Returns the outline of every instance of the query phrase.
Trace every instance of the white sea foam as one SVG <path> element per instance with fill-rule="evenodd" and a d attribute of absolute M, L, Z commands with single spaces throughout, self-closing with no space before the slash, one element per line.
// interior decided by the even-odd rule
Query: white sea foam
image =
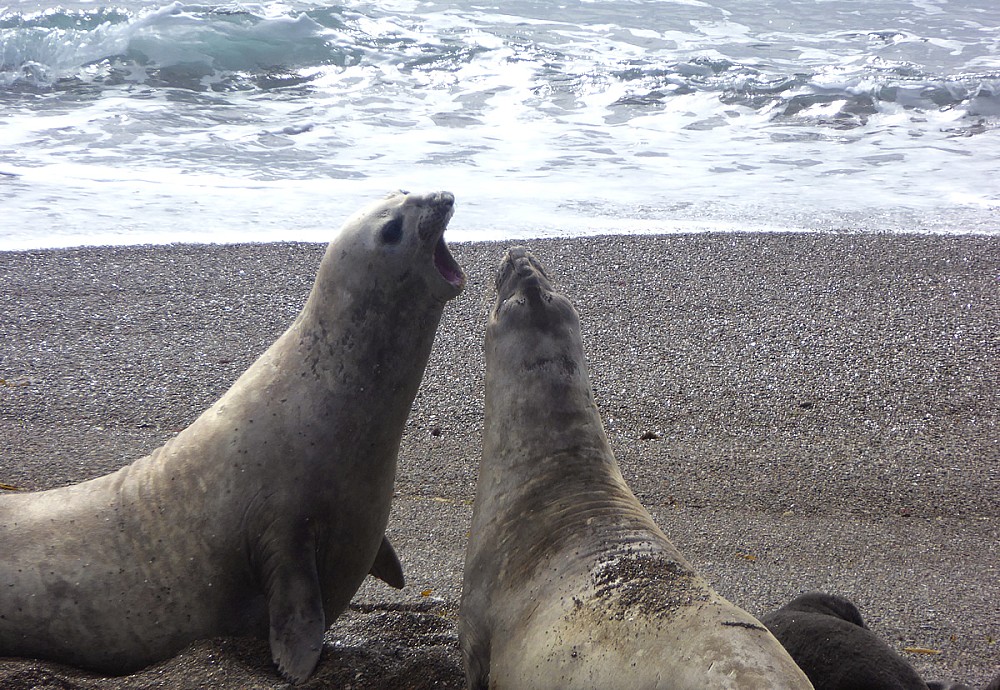
<path fill-rule="evenodd" d="M 51 2 L 30 14 L 0 9 L 0 248 L 107 242 L 321 239 L 355 207 L 393 187 L 449 188 L 460 197 L 455 233 L 470 239 L 611 231 L 824 227 L 832 229 L 877 218 L 885 230 L 948 229 L 950 221 L 979 232 L 996 232 L 1000 187 L 1000 12 L 985 0 L 971 0 L 940 14 L 910 0 L 891 0 L 856 14 L 854 3 L 616 0 L 568 3 L 560 9 L 529 2 L 506 2 L 501 13 L 463 2 L 400 2 L 334 5 L 304 2 L 213 5 L 128 3 L 115 9 L 97 3 Z"/>

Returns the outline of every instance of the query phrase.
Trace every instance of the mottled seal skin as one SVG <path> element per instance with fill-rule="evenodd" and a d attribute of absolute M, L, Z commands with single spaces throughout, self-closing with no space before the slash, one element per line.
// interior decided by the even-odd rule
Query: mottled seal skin
<path fill-rule="evenodd" d="M 927 690 L 928 686 L 908 663 L 866 627 L 860 613 L 854 604 L 845 598 L 820 592 L 811 592 L 798 597 L 776 611 L 760 619 L 784 646 L 810 679 L 817 690 Z"/>
<path fill-rule="evenodd" d="M 526 249 L 511 249 L 496 276 L 497 297 L 487 323 L 484 447 L 465 566 L 459 632 L 468 689 L 630 688 L 775 690 L 812 687 L 784 650 L 756 619 L 719 596 L 678 552 L 626 485 L 611 451 L 594 399 L 585 363 L 578 316 L 568 299 L 554 290 L 542 267 Z"/>
<path fill-rule="evenodd" d="M 40 493 L 0 496 L 0 655 L 44 658 L 112 674 L 127 673 L 172 655 L 193 640 L 220 635 L 250 635 L 269 639 L 274 661 L 287 678 L 298 683 L 312 674 L 320 655 L 325 630 L 346 606 L 368 572 L 402 587 L 402 571 L 385 538 L 400 437 L 424 370 L 445 302 L 459 294 L 466 280 L 442 240 L 454 203 L 452 194 L 410 195 L 398 192 L 352 216 L 329 245 L 304 308 L 286 332 L 195 422 L 160 448 L 111 475 Z"/>

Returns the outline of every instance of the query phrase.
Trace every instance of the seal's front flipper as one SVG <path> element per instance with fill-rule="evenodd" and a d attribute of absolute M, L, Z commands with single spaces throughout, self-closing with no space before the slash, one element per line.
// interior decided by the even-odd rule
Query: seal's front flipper
<path fill-rule="evenodd" d="M 403 589 L 405 582 L 402 567 L 394 550 L 387 537 L 383 536 L 377 555 L 371 569 L 370 574 L 397 589 Z"/>
<path fill-rule="evenodd" d="M 475 616 L 468 615 L 465 619 L 460 619 L 459 630 L 459 639 L 465 674 L 467 690 L 485 690 L 489 687 L 491 664 L 491 657 L 490 638 L 486 630 L 481 627 Z M 464 607 L 467 602 L 462 601 Z"/>
<path fill-rule="evenodd" d="M 292 558 L 278 565 L 268 581 L 268 599 L 270 622 L 270 646 L 273 659 L 282 675 L 295 684 L 305 681 L 313 672 L 319 660 L 326 626 L 321 593 L 314 557 L 305 561 Z"/>
<path fill-rule="evenodd" d="M 490 659 L 488 653 L 484 654 L 469 650 L 463 645 L 463 654 L 466 677 L 466 686 L 468 690 L 487 690 L 489 687 L 490 673 Z"/>

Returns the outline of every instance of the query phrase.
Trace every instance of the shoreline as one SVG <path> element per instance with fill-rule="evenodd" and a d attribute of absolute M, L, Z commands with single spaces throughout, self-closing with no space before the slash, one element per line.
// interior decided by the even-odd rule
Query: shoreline
<path fill-rule="evenodd" d="M 731 209 L 721 212 L 709 205 L 687 209 L 683 214 L 662 218 L 655 211 L 639 212 L 627 218 L 609 215 L 573 219 L 572 229 L 538 230 L 566 221 L 556 210 L 539 220 L 525 218 L 504 230 L 499 238 L 491 221 L 476 225 L 462 224 L 448 230 L 448 244 L 491 244 L 506 245 L 569 241 L 582 241 L 621 237 L 653 238 L 710 235 L 837 235 L 998 239 L 1000 231 L 993 207 L 976 208 L 921 209 L 905 207 L 879 208 L 861 212 L 830 210 L 811 215 L 803 222 L 801 214 L 776 218 L 761 210 Z M 210 231 L 185 231 L 169 242 L 158 241 L 162 233 L 152 232 L 133 234 L 125 230 L 100 234 L 83 232 L 82 237 L 99 237 L 100 241 L 80 243 L 65 242 L 49 246 L 32 246 L 21 240 L 12 240 L 0 230 L 0 254 L 55 251 L 136 249 L 193 246 L 215 247 L 267 245 L 325 245 L 330 232 L 327 226 L 314 226 L 295 239 L 269 239 L 267 235 L 249 237 L 217 228 Z M 378 196 L 368 195 L 358 201 L 362 204 Z"/>
<path fill-rule="evenodd" d="M 873 630 L 895 649 L 928 648 L 939 654 L 902 653 L 929 680 L 950 679 L 981 687 L 996 674 L 1000 620 L 1000 513 L 994 501 L 1000 482 L 1000 375 L 995 371 L 1000 353 L 1000 236 L 809 233 L 612 235 L 608 236 L 450 244 L 470 279 L 464 294 L 448 305 L 401 446 L 389 534 L 404 566 L 409 586 L 399 593 L 369 579 L 355 598 L 356 608 L 333 627 L 318 675 L 305 688 L 362 676 L 354 687 L 389 687 L 379 668 L 415 683 L 404 687 L 462 687 L 454 627 L 478 459 L 482 418 L 482 339 L 495 269 L 506 246 L 527 243 L 580 313 L 591 379 L 612 447 L 632 489 L 671 539 L 720 593 L 758 617 L 805 591 L 817 588 L 852 598 Z M 295 317 L 313 280 L 324 244 L 271 244 L 131 246 L 0 252 L 5 322 L 0 328 L 0 482 L 36 491 L 104 474 L 151 451 L 210 405 Z M 282 687 L 262 642 L 229 640 L 195 644 L 176 658 L 124 678 L 107 679 L 41 662 L 0 660 L 0 685 L 28 688 L 48 673 L 72 688 L 191 687 Z"/>

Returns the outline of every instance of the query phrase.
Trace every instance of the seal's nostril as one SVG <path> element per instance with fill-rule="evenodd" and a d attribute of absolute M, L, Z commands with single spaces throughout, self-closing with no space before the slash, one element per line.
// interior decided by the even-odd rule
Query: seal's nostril
<path fill-rule="evenodd" d="M 536 272 L 528 254 L 524 253 L 515 260 L 515 265 L 518 276 L 523 279 L 530 276 Z"/>

